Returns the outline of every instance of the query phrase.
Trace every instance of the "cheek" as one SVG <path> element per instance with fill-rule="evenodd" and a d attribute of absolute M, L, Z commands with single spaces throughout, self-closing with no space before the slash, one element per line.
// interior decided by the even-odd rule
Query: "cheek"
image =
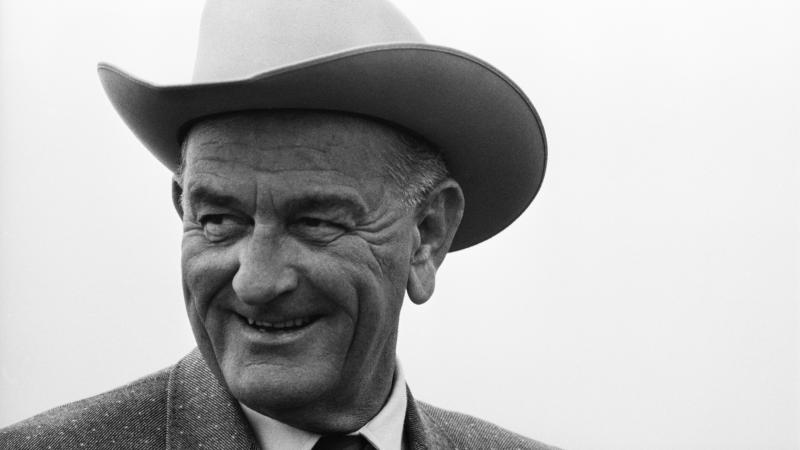
<path fill-rule="evenodd" d="M 388 248 L 384 246 L 374 246 L 361 241 L 354 245 L 345 246 L 317 261 L 314 268 L 322 275 L 314 278 L 325 283 L 326 287 L 318 286 L 328 292 L 338 292 L 341 298 L 348 298 L 348 312 L 361 329 L 386 325 L 387 321 L 396 320 L 403 299 L 408 270 L 407 256 L 396 248 Z"/>
<path fill-rule="evenodd" d="M 370 280 L 375 276 L 369 267 L 352 249 L 339 247 L 333 248 L 328 247 L 322 250 L 312 249 L 306 249 L 298 256 L 298 270 L 301 280 L 301 284 L 306 284 L 310 287 L 309 294 L 323 297 L 329 302 L 333 302 L 337 308 L 341 310 L 354 321 L 358 316 L 359 293 L 371 285 Z"/>
<path fill-rule="evenodd" d="M 235 274 L 238 267 L 238 260 L 234 247 L 213 247 L 204 244 L 202 238 L 191 236 L 185 236 L 182 245 L 182 274 L 185 293 L 185 302 L 193 304 L 202 318 L 207 314 L 213 300 L 220 291 L 230 286 L 230 282 Z"/>
<path fill-rule="evenodd" d="M 381 301 L 376 303 L 374 306 L 379 314 L 383 315 L 383 321 L 389 321 L 396 322 L 399 318 L 399 312 L 404 298 L 408 276 L 409 266 L 407 257 L 403 252 L 392 249 L 381 248 L 372 250 L 380 264 L 381 270 L 379 284 L 382 295 Z"/>
<path fill-rule="evenodd" d="M 344 237 L 324 247 L 309 246 L 298 243 L 294 257 L 294 263 L 299 279 L 299 289 L 296 294 L 313 297 L 344 314 L 354 326 L 358 321 L 364 299 L 379 296 L 380 292 L 377 288 L 382 275 L 379 267 L 363 242 L 353 237 Z"/>

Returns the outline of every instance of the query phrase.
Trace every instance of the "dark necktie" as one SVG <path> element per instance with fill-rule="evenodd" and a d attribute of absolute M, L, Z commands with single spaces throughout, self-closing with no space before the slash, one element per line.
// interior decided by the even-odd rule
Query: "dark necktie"
<path fill-rule="evenodd" d="M 363 436 L 333 435 L 327 435 L 320 438 L 311 450 L 372 450 L 373 448 Z"/>

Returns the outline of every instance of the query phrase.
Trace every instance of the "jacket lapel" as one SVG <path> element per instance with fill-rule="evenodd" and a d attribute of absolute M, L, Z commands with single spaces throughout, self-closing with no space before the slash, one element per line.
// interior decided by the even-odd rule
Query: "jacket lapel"
<path fill-rule="evenodd" d="M 436 423 L 424 410 L 420 408 L 407 386 L 407 405 L 404 429 L 404 439 L 407 449 L 412 450 L 444 449 L 455 448 L 447 436 Z"/>
<path fill-rule="evenodd" d="M 169 377 L 167 398 L 166 449 L 190 449 L 202 448 L 228 450 L 258 450 L 258 446 L 248 423 L 236 401 L 211 373 L 199 352 L 197 348 L 173 367 Z"/>

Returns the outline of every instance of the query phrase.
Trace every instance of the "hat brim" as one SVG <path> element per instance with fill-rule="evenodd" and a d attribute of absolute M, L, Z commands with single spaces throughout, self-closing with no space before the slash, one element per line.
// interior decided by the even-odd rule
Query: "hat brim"
<path fill-rule="evenodd" d="M 466 201 L 464 216 L 451 247 L 455 251 L 480 243 L 504 229 L 524 211 L 536 194 L 543 179 L 546 162 L 546 140 L 540 120 L 533 106 L 521 90 L 501 72 L 475 57 L 453 49 L 424 44 L 391 44 L 360 48 L 306 61 L 241 80 L 212 83 L 169 86 L 156 86 L 140 80 L 110 65 L 101 63 L 98 69 L 103 86 L 114 107 L 137 137 L 170 170 L 175 171 L 180 163 L 181 142 L 187 125 L 200 118 L 227 112 L 267 109 L 305 109 L 339 111 L 371 116 L 400 125 L 425 137 L 441 151 L 451 175 L 462 187 Z"/>

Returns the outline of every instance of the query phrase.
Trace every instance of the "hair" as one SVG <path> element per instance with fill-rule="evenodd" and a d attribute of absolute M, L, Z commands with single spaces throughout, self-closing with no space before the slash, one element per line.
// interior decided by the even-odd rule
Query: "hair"
<path fill-rule="evenodd" d="M 420 205 L 437 185 L 450 176 L 441 153 L 429 142 L 423 138 L 407 130 L 392 126 L 396 137 L 400 144 L 397 151 L 385 154 L 386 173 L 400 193 L 402 202 L 411 209 Z"/>
<path fill-rule="evenodd" d="M 391 130 L 398 144 L 395 151 L 385 151 L 382 156 L 386 171 L 385 175 L 391 182 L 397 191 L 404 206 L 414 209 L 423 203 L 431 191 L 440 183 L 449 177 L 449 173 L 443 157 L 436 147 L 426 139 L 414 132 L 392 123 L 371 118 L 367 119 L 381 124 Z M 188 126 L 182 138 L 180 163 L 174 174 L 180 182 L 186 162 L 187 139 L 191 126 Z"/>

